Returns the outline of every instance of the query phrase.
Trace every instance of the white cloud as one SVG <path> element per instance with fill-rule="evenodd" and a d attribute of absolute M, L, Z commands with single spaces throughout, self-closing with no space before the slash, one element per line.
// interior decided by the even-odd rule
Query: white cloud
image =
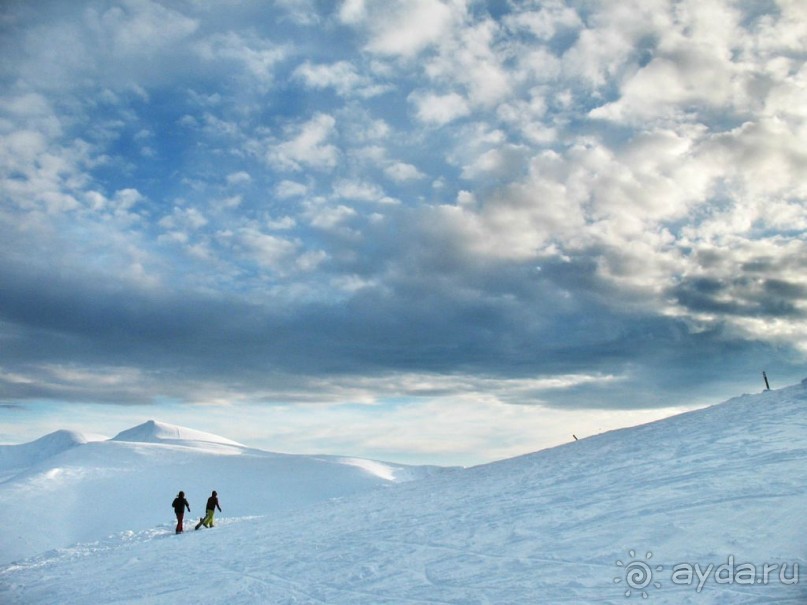
<path fill-rule="evenodd" d="M 233 195 L 221 199 L 217 201 L 217 205 L 222 208 L 231 209 L 237 208 L 242 205 L 243 199 L 243 195 Z"/>
<path fill-rule="evenodd" d="M 611 53 L 614 65 L 623 64 L 620 86 L 620 98 L 594 110 L 591 116 L 638 125 L 649 120 L 681 120 L 702 108 L 719 109 L 726 115 L 748 116 L 764 99 L 769 90 L 779 88 L 783 74 L 767 78 L 763 74 L 770 58 L 766 52 L 760 52 L 768 28 L 773 27 L 770 14 L 755 24 L 741 25 L 744 17 L 735 6 L 720 2 L 685 2 L 657 13 L 654 30 L 644 33 L 658 39 L 647 65 L 631 67 L 629 57 L 623 52 Z M 641 31 L 632 26 L 623 28 L 622 40 L 634 40 Z M 775 23 L 787 20 L 783 14 Z"/>
<path fill-rule="evenodd" d="M 303 216 L 307 219 L 310 225 L 320 230 L 348 235 L 356 233 L 351 230 L 344 227 L 344 223 L 356 216 L 357 212 L 352 208 L 345 205 L 341 205 L 332 206 L 314 202 L 311 202 L 306 205 L 306 209 Z"/>
<path fill-rule="evenodd" d="M 197 230 L 208 224 L 208 220 L 197 208 L 191 207 L 186 208 L 180 207 L 174 207 L 171 215 L 168 215 L 159 220 L 158 224 L 165 229 L 170 230 L 180 230 L 186 233 Z"/>
<path fill-rule="evenodd" d="M 235 32 L 231 31 L 226 33 L 219 33 L 212 35 L 197 42 L 193 50 L 204 60 L 210 62 L 222 61 L 233 62 L 242 66 L 250 78 L 250 82 L 264 88 L 273 81 L 276 66 L 288 56 L 288 50 L 285 46 L 277 45 L 264 39 L 252 36 L 248 37 Z"/>
<path fill-rule="evenodd" d="M 341 199 L 364 202 L 371 202 L 383 204 L 389 204 L 398 203 L 386 195 L 381 187 L 373 183 L 363 181 L 351 180 L 341 180 L 334 183 L 333 190 L 334 196 Z"/>
<path fill-rule="evenodd" d="M 529 151 L 526 147 L 519 145 L 507 144 L 484 152 L 477 156 L 472 163 L 463 167 L 462 178 L 471 180 L 483 178 L 506 179 L 518 178 L 523 174 Z"/>
<path fill-rule="evenodd" d="M 305 123 L 293 130 L 291 138 L 272 146 L 267 154 L 267 161 L 281 169 L 299 171 L 304 167 L 308 167 L 321 170 L 328 170 L 334 168 L 338 163 L 340 154 L 338 148 L 329 142 L 336 133 L 336 120 L 328 114 L 318 113 Z"/>
<path fill-rule="evenodd" d="M 448 35 L 451 29 L 465 14 L 465 2 L 461 0 L 366 0 L 362 2 L 352 0 L 341 7 L 340 16 L 344 23 L 356 26 L 363 26 L 369 37 L 366 48 L 371 52 L 383 55 L 399 55 L 403 57 L 412 57 L 430 45 L 438 43 Z"/>
<path fill-rule="evenodd" d="M 454 32 L 452 36 L 441 42 L 437 56 L 427 61 L 424 72 L 435 82 L 465 89 L 467 98 L 471 106 L 489 108 L 512 95 L 511 74 L 504 64 L 509 57 L 508 45 L 498 46 L 503 32 L 499 25 L 492 20 L 488 19 L 472 26 L 467 26 Z"/>
<path fill-rule="evenodd" d="M 282 199 L 286 199 L 294 197 L 302 197 L 308 193 L 308 186 L 298 182 L 287 180 L 282 180 L 275 188 L 275 195 Z"/>
<path fill-rule="evenodd" d="M 18 129 L 21 123 L 27 128 L 49 138 L 54 138 L 63 134 L 63 128 L 60 120 L 55 113 L 49 99 L 42 94 L 33 92 L 29 92 L 0 98 L 0 110 L 7 118 L 15 121 Z M 2 130 L 10 130 L 11 124 Z"/>
<path fill-rule="evenodd" d="M 47 11 L 31 14 L 13 10 L 6 17 L 24 28 L 9 30 L 15 34 L 23 33 L 16 38 L 15 47 L 20 51 L 14 65 L 18 80 L 37 90 L 64 94 L 83 89 L 89 81 L 102 82 L 109 90 L 145 92 L 145 86 L 160 80 L 177 65 L 176 55 L 185 56 L 184 48 L 198 31 L 200 21 L 179 11 L 149 0 L 122 0 L 114 5 L 81 4 L 72 11 Z M 160 58 L 159 68 L 154 69 L 155 56 Z"/>
<path fill-rule="evenodd" d="M 127 189 L 118 190 L 114 196 L 114 202 L 119 210 L 129 211 L 134 205 L 145 200 L 144 196 L 137 190 L 133 188 L 125 188 Z"/>
<path fill-rule="evenodd" d="M 342 22 L 346 24 L 358 24 L 366 18 L 366 11 L 365 0 L 344 0 L 339 10 L 339 17 Z"/>
<path fill-rule="evenodd" d="M 690 48 L 669 56 L 658 57 L 641 69 L 623 85 L 620 100 L 591 111 L 591 117 L 638 123 L 656 118 L 668 119 L 675 118 L 677 113 L 694 104 L 719 107 L 730 101 L 733 89 L 731 68 L 723 62 L 715 60 L 714 56 Z"/>
<path fill-rule="evenodd" d="M 290 261 L 291 263 L 300 247 L 299 242 L 265 233 L 254 227 L 246 227 L 241 229 L 235 234 L 233 243 L 249 257 L 258 263 L 262 267 L 284 273 Z"/>
<path fill-rule="evenodd" d="M 278 219 L 268 219 L 265 224 L 269 229 L 276 230 L 289 230 L 294 228 L 297 224 L 294 218 L 289 216 L 285 216 Z"/>
<path fill-rule="evenodd" d="M 296 267 L 301 271 L 306 272 L 310 272 L 314 271 L 329 258 L 327 253 L 321 250 L 316 250 L 303 253 L 296 259 Z"/>
<path fill-rule="evenodd" d="M 375 84 L 368 78 L 359 74 L 355 66 L 346 60 L 330 64 L 313 64 L 308 60 L 294 70 L 293 76 L 303 81 L 307 87 L 316 89 L 333 88 L 338 94 L 343 96 L 358 95 L 365 98 L 375 96 L 389 90 L 389 86 Z"/>
<path fill-rule="evenodd" d="M 431 125 L 442 126 L 462 117 L 469 115 L 471 110 L 465 98 L 456 93 L 450 93 L 443 95 L 421 92 L 410 93 L 409 100 L 415 107 L 415 116 L 418 121 Z"/>
<path fill-rule="evenodd" d="M 807 6 L 799 0 L 778 0 L 777 4 L 778 14 L 768 14 L 761 17 L 758 32 L 758 48 L 763 52 L 775 56 L 789 55 L 800 56 L 807 44 Z"/>
<path fill-rule="evenodd" d="M 2 146 L 0 146 L 0 152 L 2 160 L 2 166 L 9 172 L 21 172 L 26 173 L 31 171 L 36 162 L 36 159 L 46 152 L 48 145 L 48 139 L 40 132 L 29 130 L 19 130 L 2 136 Z"/>
<path fill-rule="evenodd" d="M 57 215 L 77 210 L 82 207 L 79 199 L 84 197 L 84 189 L 90 182 L 86 169 L 92 162 L 93 148 L 81 139 L 70 141 L 64 146 L 58 138 L 54 138 L 40 131 L 24 128 L 0 135 L 0 176 L 4 190 L 11 204 L 26 210 L 41 210 L 48 214 Z"/>
<path fill-rule="evenodd" d="M 545 48 L 527 46 L 518 50 L 516 61 L 517 66 L 511 78 L 519 84 L 532 86 L 529 101 L 521 100 L 517 97 L 508 100 L 509 104 L 520 103 L 528 103 L 531 113 L 536 113 L 532 106 L 536 101 L 537 96 L 538 108 L 542 109 L 538 113 L 543 113 L 546 108 L 546 96 L 558 94 L 556 90 L 549 85 L 556 82 L 564 76 L 562 59 Z"/>
<path fill-rule="evenodd" d="M 417 167 L 411 164 L 403 162 L 396 162 L 391 164 L 384 169 L 385 174 L 394 181 L 399 182 L 403 182 L 419 180 L 425 178 L 425 175 L 419 171 Z"/>
<path fill-rule="evenodd" d="M 291 21 L 304 26 L 314 26 L 320 23 L 321 17 L 317 12 L 315 4 L 313 0 L 274 0 L 286 13 Z"/>
<path fill-rule="evenodd" d="M 388 163 L 387 156 L 387 149 L 380 145 L 367 145 L 367 146 L 355 148 L 351 151 L 351 157 L 364 164 L 368 164 L 374 166 L 383 166 Z"/>
<path fill-rule="evenodd" d="M 320 64 L 316 65 L 308 60 L 294 70 L 293 75 L 302 80 L 308 86 L 314 88 L 325 88 L 332 87 L 340 94 L 345 95 L 349 93 L 361 83 L 361 79 L 352 64 L 346 61 L 341 61 L 331 64 Z"/>
<path fill-rule="evenodd" d="M 165 47 L 170 46 L 186 38 L 198 29 L 198 21 L 151 0 L 123 0 L 120 6 L 113 6 L 101 12 L 91 8 L 85 12 L 85 19 L 88 24 L 99 36 L 108 37 L 113 54 L 120 56 L 140 54 L 155 54 Z"/>
<path fill-rule="evenodd" d="M 548 42 L 557 34 L 566 30 L 578 30 L 583 27 L 583 23 L 577 12 L 560 0 L 551 0 L 541 3 L 538 10 L 525 9 L 520 12 L 505 17 L 505 23 L 515 31 L 525 30 L 541 40 Z"/>
<path fill-rule="evenodd" d="M 386 139 L 391 133 L 391 129 L 389 125 L 386 121 L 379 119 L 370 119 L 364 122 L 364 128 L 358 132 L 358 140 L 363 141 L 373 141 Z"/>
<path fill-rule="evenodd" d="M 732 131 L 718 135 L 712 139 L 709 149 L 723 159 L 725 163 L 724 168 L 727 175 L 731 175 L 747 194 L 754 196 L 791 196 L 797 198 L 807 198 L 807 182 L 803 177 L 807 168 L 807 149 L 804 144 L 804 136 L 807 132 L 807 126 L 795 131 L 787 121 L 776 118 L 746 123 Z"/>
<path fill-rule="evenodd" d="M 252 179 L 249 173 L 245 171 L 241 171 L 233 173 L 227 175 L 226 181 L 229 186 L 241 186 L 249 184 L 252 180 Z"/>

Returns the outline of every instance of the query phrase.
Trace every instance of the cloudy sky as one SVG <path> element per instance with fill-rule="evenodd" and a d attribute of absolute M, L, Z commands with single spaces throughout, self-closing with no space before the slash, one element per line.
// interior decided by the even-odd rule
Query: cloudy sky
<path fill-rule="evenodd" d="M 394 459 L 466 464 L 512 455 L 761 389 L 764 369 L 776 388 L 802 379 L 807 348 L 807 4 L 799 0 L 330 0 L 222 1 L 82 0 L 77 2 L 6 0 L 0 14 L 0 442 L 22 442 L 61 427 L 113 434 L 150 417 L 212 431 L 252 445 L 283 451 L 347 453 Z"/>

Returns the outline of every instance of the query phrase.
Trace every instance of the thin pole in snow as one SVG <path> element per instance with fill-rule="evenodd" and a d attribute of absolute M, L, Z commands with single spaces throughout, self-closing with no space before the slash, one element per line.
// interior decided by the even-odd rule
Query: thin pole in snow
<path fill-rule="evenodd" d="M 768 378 L 765 371 L 762 372 L 766 388 L 766 390 L 770 390 L 770 388 Z"/>

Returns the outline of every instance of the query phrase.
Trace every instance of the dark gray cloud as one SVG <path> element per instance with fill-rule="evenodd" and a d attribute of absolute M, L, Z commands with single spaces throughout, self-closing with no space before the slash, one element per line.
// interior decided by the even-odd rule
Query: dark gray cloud
<path fill-rule="evenodd" d="M 0 307 L 6 339 L 0 358 L 5 374 L 0 391 L 5 402 L 44 399 L 146 404 L 161 396 L 191 401 L 212 384 L 223 391 L 267 401 L 277 397 L 317 399 L 320 379 L 348 382 L 354 377 L 384 377 L 398 373 L 464 375 L 502 379 L 538 379 L 576 373 L 628 375 L 628 383 L 579 386 L 555 393 L 549 403 L 573 408 L 664 406 L 686 393 L 730 378 L 734 373 L 757 374 L 752 362 L 762 348 L 715 332 L 692 334 L 681 321 L 631 313 L 619 314 L 579 295 L 568 301 L 561 293 L 582 280 L 583 269 L 568 267 L 556 284 L 552 278 L 558 267 L 536 272 L 533 267 L 511 267 L 498 271 L 476 271 L 462 278 L 450 270 L 443 281 L 434 279 L 434 272 L 388 280 L 384 289 L 367 289 L 340 303 L 313 303 L 276 306 L 188 291 L 149 293 L 120 289 L 112 283 L 40 275 L 35 279 L 5 270 L 2 278 L 16 287 L 0 293 Z M 546 401 L 539 391 L 520 394 L 509 402 L 527 405 Z M 774 350 L 765 354 L 782 364 Z"/>

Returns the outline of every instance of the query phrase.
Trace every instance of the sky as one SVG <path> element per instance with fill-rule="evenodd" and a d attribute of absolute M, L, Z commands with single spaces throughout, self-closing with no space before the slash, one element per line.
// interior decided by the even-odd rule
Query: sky
<path fill-rule="evenodd" d="M 113 434 L 152 417 L 277 451 L 341 453 L 404 461 L 468 464 L 524 453 L 619 426 L 630 425 L 763 389 L 762 370 L 776 388 L 802 380 L 807 349 L 807 66 L 807 4 L 798 0 L 342 0 L 219 1 L 82 0 L 74 2 L 7 0 L 0 5 L 0 442 L 19 443 L 63 427 Z"/>

